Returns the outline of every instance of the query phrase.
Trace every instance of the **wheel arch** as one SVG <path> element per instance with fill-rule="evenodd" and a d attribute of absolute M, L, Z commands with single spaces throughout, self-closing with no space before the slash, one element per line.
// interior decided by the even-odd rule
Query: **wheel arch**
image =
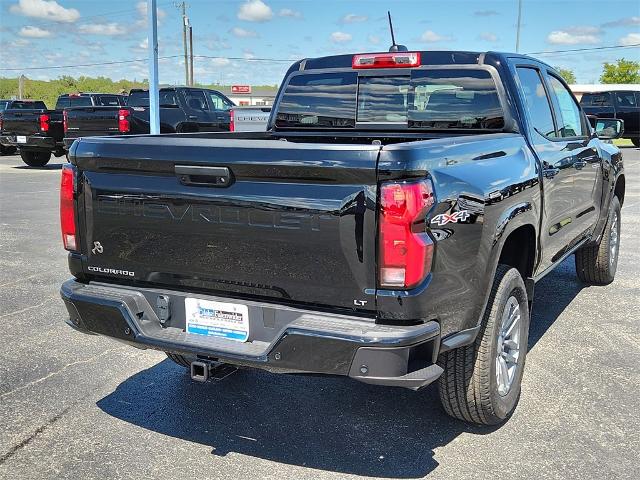
<path fill-rule="evenodd" d="M 614 194 L 619 200 L 621 206 L 623 205 L 624 201 L 626 185 L 625 174 L 620 174 L 616 181 L 614 188 Z"/>

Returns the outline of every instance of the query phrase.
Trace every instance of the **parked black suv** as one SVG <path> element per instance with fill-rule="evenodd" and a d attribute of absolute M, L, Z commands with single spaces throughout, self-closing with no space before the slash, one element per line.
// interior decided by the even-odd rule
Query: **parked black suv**
<path fill-rule="evenodd" d="M 587 114 L 599 118 L 616 118 L 624 121 L 624 130 L 622 138 L 630 139 L 636 147 L 640 147 L 640 90 L 630 90 L 619 90 L 588 93 L 583 94 L 580 101 L 581 106 Z"/>

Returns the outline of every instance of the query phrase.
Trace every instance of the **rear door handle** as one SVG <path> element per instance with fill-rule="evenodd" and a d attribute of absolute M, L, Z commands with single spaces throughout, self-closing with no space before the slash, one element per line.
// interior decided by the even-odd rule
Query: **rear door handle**
<path fill-rule="evenodd" d="M 233 177 L 231 172 L 228 167 L 191 166 L 176 165 L 175 170 L 176 174 L 179 178 L 181 183 L 185 185 L 215 187 L 227 187 L 232 183 Z"/>
<path fill-rule="evenodd" d="M 543 170 L 543 175 L 545 178 L 552 179 L 559 173 L 560 169 L 556 168 L 549 168 Z"/>

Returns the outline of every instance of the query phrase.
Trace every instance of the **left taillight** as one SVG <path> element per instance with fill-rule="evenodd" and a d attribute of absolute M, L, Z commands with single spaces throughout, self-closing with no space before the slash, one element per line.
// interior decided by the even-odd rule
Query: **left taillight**
<path fill-rule="evenodd" d="M 230 115 L 230 132 L 234 132 L 235 130 L 235 114 L 233 109 L 232 109 L 229 111 Z"/>
<path fill-rule="evenodd" d="M 66 250 L 73 251 L 77 250 L 77 233 L 74 210 L 75 172 L 75 168 L 68 164 L 63 166 L 61 176 L 60 199 L 60 219 L 63 243 Z"/>
<path fill-rule="evenodd" d="M 410 182 L 390 182 L 381 184 L 380 197 L 379 234 L 379 283 L 382 288 L 406 289 L 413 288 L 423 281 L 430 271 L 434 247 L 433 242 L 427 233 L 426 222 L 426 215 L 435 201 L 433 186 L 429 179 Z"/>
<path fill-rule="evenodd" d="M 42 114 L 39 116 L 40 130 L 42 132 L 47 132 L 49 131 L 50 121 L 50 116 L 47 114 Z"/>
<path fill-rule="evenodd" d="M 122 133 L 126 133 L 130 131 L 130 123 L 129 119 L 130 113 L 128 109 L 120 109 L 118 112 L 118 130 Z"/>

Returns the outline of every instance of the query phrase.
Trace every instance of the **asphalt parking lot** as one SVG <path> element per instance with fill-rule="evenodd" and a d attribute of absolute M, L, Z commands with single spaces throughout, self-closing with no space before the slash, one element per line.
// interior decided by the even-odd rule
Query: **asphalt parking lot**
<path fill-rule="evenodd" d="M 68 275 L 58 222 L 59 159 L 41 169 L 26 168 L 17 156 L 0 156 L 0 320 L 2 324 L 0 355 L 0 479 L 70 478 L 224 478 L 237 479 L 280 478 L 313 479 L 354 477 L 456 479 L 518 478 L 633 478 L 637 475 L 640 440 L 640 191 L 640 149 L 624 148 L 628 190 L 622 212 L 621 250 L 616 281 L 607 287 L 585 287 L 576 280 L 572 257 L 537 285 L 522 398 L 513 418 L 501 428 L 475 428 L 447 417 L 441 409 L 433 385 L 420 392 L 370 386 L 339 378 L 277 375 L 262 371 L 242 370 L 217 384 L 193 384 L 184 371 L 158 352 L 142 351 L 99 337 L 81 335 L 64 324 L 66 312 L 57 291 Z"/>

